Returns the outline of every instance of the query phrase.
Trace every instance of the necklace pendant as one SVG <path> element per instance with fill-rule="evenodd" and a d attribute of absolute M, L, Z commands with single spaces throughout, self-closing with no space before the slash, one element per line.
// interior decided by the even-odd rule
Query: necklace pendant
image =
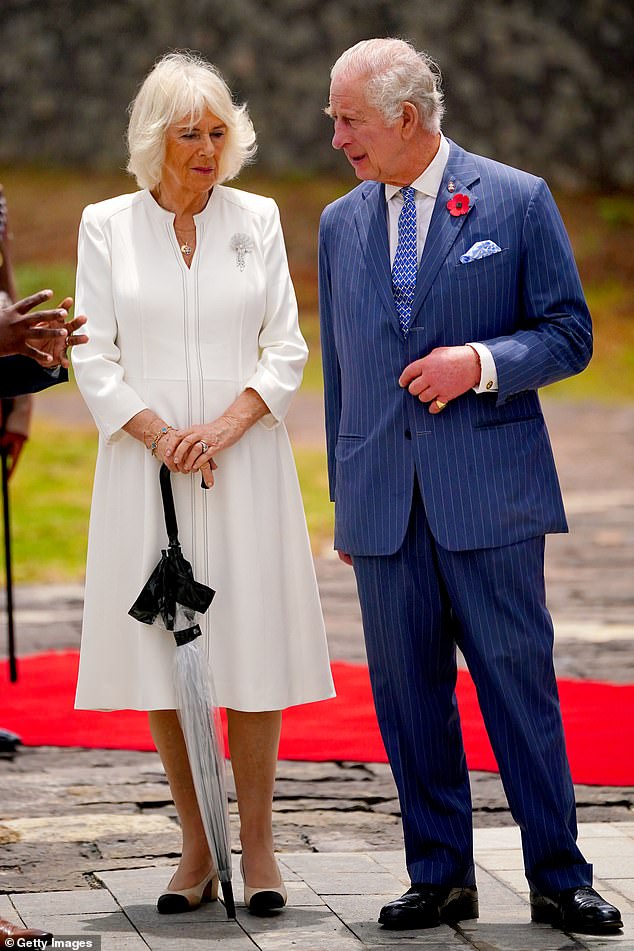
<path fill-rule="evenodd" d="M 184 255 L 189 256 L 193 253 L 193 249 L 191 247 L 188 242 L 186 242 L 180 246 L 180 250 Z"/>

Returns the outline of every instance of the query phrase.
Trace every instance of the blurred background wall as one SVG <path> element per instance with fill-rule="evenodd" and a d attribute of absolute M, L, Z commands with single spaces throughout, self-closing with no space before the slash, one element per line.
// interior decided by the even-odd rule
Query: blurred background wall
<path fill-rule="evenodd" d="M 100 170 L 122 167 L 127 104 L 154 60 L 169 48 L 194 48 L 217 64 L 238 96 L 248 101 L 260 142 L 259 168 L 274 173 L 329 171 L 342 165 L 329 146 L 329 121 L 319 114 L 327 99 L 329 67 L 343 49 L 362 38 L 378 35 L 401 35 L 432 54 L 443 70 L 447 108 L 445 131 L 467 148 L 543 175 L 557 188 L 619 190 L 634 187 L 634 94 L 634 0 L 337 0 L 0 0 L 0 163 L 83 166 Z"/>

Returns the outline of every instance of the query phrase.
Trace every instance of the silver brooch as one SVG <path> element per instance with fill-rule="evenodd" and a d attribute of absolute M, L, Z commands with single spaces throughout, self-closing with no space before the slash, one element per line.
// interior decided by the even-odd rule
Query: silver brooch
<path fill-rule="evenodd" d="M 254 247 L 253 241 L 250 235 L 243 233 L 235 233 L 231 239 L 231 247 L 236 253 L 236 263 L 239 270 L 243 271 L 246 264 L 246 255 L 252 251 Z"/>

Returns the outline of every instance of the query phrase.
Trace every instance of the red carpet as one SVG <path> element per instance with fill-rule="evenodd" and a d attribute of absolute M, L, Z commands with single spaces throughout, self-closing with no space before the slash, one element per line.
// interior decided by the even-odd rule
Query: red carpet
<path fill-rule="evenodd" d="M 47 653 L 19 659 L 19 683 L 9 684 L 7 662 L 0 663 L 0 726 L 17 731 L 26 745 L 42 745 L 149 750 L 154 749 L 144 713 L 130 711 L 103 713 L 73 710 L 73 702 L 78 656 L 76 652 Z M 634 786 L 634 685 L 620 686 L 603 683 L 563 680 L 559 685 L 573 780 L 579 784 Z M 337 662 L 332 665 L 338 696 L 332 700 L 290 709 L 284 715 L 280 758 L 293 760 L 387 762 L 373 708 L 366 666 Z M 498 771 L 481 719 L 473 684 L 467 672 L 459 671 L 458 698 L 469 767 L 475 770 Z"/>

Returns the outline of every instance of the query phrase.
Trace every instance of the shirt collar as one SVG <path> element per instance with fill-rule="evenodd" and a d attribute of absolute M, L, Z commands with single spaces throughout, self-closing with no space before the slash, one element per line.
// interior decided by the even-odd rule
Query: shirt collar
<path fill-rule="evenodd" d="M 440 132 L 440 145 L 435 156 L 419 177 L 412 182 L 411 186 L 424 195 L 436 199 L 438 194 L 449 155 L 450 149 L 448 140 Z M 385 196 L 387 202 L 400 192 L 400 187 L 397 185 L 385 184 Z"/>

